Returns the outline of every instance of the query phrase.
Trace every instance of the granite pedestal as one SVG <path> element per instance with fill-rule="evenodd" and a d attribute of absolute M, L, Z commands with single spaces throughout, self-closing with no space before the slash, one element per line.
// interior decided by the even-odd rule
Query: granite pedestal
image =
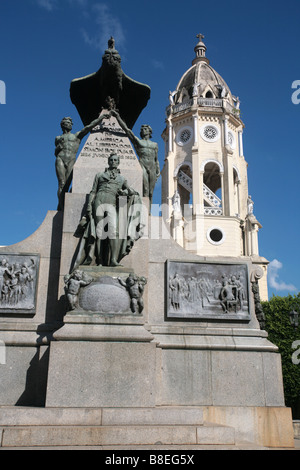
<path fill-rule="evenodd" d="M 263 445 L 293 447 L 293 431 L 290 410 L 285 408 L 280 355 L 277 348 L 268 340 L 266 332 L 262 330 L 256 317 L 250 281 L 255 264 L 250 257 L 216 259 L 198 256 L 180 247 L 173 239 L 161 236 L 166 233 L 162 217 L 149 217 L 147 231 L 122 262 L 122 268 L 100 268 L 93 265 L 79 267 L 95 280 L 80 291 L 78 307 L 70 311 L 66 302 L 65 277 L 72 272 L 79 243 L 75 233 L 86 206 L 88 188 L 95 173 L 104 169 L 107 154 L 97 153 L 97 139 L 101 137 L 95 131 L 75 164 L 73 193 L 66 194 L 64 213 L 50 212 L 37 232 L 19 244 L 1 249 L 4 254 L 19 254 L 22 261 L 25 254 L 39 255 L 39 271 L 35 309 L 26 315 L 0 311 L 0 339 L 6 346 L 6 364 L 0 364 L 0 405 L 46 406 L 45 410 L 61 410 L 61 417 L 69 409 L 122 409 L 126 415 L 125 423 L 132 422 L 138 407 L 143 417 L 150 409 L 155 417 L 151 433 L 161 425 L 166 408 L 184 410 L 194 406 L 211 423 L 234 428 L 236 437 Z M 118 283 L 118 277 L 125 278 L 131 273 L 147 279 L 143 296 L 144 306 L 142 313 L 134 314 L 130 307 L 130 298 Z M 207 298 L 187 294 L 181 285 L 179 309 L 174 296 L 170 296 L 170 283 L 176 274 L 174 265 L 185 282 L 191 277 L 197 277 L 199 287 L 205 272 Z M 221 292 L 220 281 L 222 276 L 231 278 L 230 290 L 234 298 L 220 298 Z M 132 169 L 130 184 L 140 190 L 141 174 Z M 209 271 L 209 265 L 231 266 L 231 271 Z M 212 436 L 218 434 L 203 428 L 196 432 Z M 139 170 L 138 161 L 130 157 L 130 165 Z M 242 283 L 243 291 L 237 282 L 236 273 Z M 85 170 L 92 163 L 93 168 L 89 173 Z M 157 436 L 162 436 L 163 431 L 160 427 Z M 195 267 L 190 273 L 188 265 Z M 81 180 L 82 174 L 89 180 Z M 235 267 L 243 266 L 243 272 Z M 238 296 L 242 291 L 246 297 Z"/>

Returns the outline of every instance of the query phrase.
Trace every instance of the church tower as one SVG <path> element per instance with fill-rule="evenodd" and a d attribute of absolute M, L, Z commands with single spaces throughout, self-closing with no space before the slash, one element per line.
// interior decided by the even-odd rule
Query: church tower
<path fill-rule="evenodd" d="M 198 34 L 199 41 L 195 48 L 195 57 L 190 68 L 182 76 L 175 91 L 169 93 L 169 105 L 166 111 L 166 127 L 162 135 L 165 145 L 165 163 L 162 172 L 162 202 L 168 213 L 166 219 L 173 237 L 182 247 L 201 256 L 221 258 L 249 258 L 261 268 L 262 276 L 259 282 L 261 299 L 267 301 L 267 260 L 259 256 L 258 243 L 258 232 L 261 227 L 253 212 L 253 202 L 248 192 L 247 163 L 244 156 L 243 141 L 244 125 L 240 116 L 240 99 L 233 95 L 223 78 L 212 68 L 206 55 L 206 47 L 203 41 L 204 35 Z"/>

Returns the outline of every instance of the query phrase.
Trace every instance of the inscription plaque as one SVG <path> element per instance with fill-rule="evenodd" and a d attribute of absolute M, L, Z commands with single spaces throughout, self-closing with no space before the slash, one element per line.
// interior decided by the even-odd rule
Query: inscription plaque
<path fill-rule="evenodd" d="M 119 169 L 121 173 L 126 179 L 129 185 L 136 190 L 139 194 L 143 194 L 143 172 L 140 164 L 133 147 L 128 137 L 117 121 L 116 117 L 112 116 L 107 120 L 105 120 L 91 131 L 74 165 L 72 191 L 75 193 L 86 193 L 88 188 L 92 188 L 95 175 L 100 172 L 104 172 L 108 165 L 108 158 L 112 153 L 117 154 L 120 160 Z"/>
<path fill-rule="evenodd" d="M 237 263 L 231 264 L 227 263 L 167 261 L 167 274 L 166 287 L 167 297 L 166 302 L 167 306 L 166 319 L 194 320 L 245 321 L 250 321 L 249 292 L 249 277 L 247 264 L 241 264 Z"/>
<path fill-rule="evenodd" d="M 36 295 L 39 266 L 39 255 L 33 254 L 22 254 L 0 253 L 0 314 L 26 314 L 31 315 L 36 312 Z"/>
<path fill-rule="evenodd" d="M 126 160 L 126 164 L 130 164 L 131 159 L 135 164 L 136 160 L 136 156 L 128 139 L 125 133 L 118 123 L 114 122 L 114 118 L 110 118 L 110 122 L 95 127 L 91 133 L 90 137 L 82 150 L 80 156 L 87 158 L 101 158 L 105 159 L 105 164 L 107 164 L 107 159 L 111 153 L 117 153 L 120 157 L 121 160 Z"/>

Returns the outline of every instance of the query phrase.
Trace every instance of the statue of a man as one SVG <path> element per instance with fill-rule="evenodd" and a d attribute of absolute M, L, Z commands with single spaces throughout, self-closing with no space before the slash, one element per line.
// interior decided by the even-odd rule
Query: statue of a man
<path fill-rule="evenodd" d="M 82 264 L 91 264 L 95 255 L 96 265 L 118 266 L 121 259 L 128 254 L 133 245 L 134 241 L 142 235 L 138 235 L 139 227 L 139 212 L 135 213 L 128 207 L 136 204 L 138 208 L 142 208 L 142 202 L 138 193 L 133 189 L 129 187 L 127 181 L 120 173 L 118 168 L 120 161 L 119 156 L 112 153 L 108 159 L 108 168 L 103 172 L 96 174 L 91 192 L 89 196 L 86 214 L 79 224 L 79 228 L 84 230 L 78 256 L 74 268 L 75 269 Z M 120 238 L 119 215 L 119 197 L 127 197 L 127 214 L 126 227 L 122 227 L 122 239 Z M 133 223 L 130 227 L 129 219 Z"/>
<path fill-rule="evenodd" d="M 129 129 L 125 122 L 121 118 L 119 114 L 116 110 L 112 110 L 111 115 L 115 116 L 119 124 L 131 141 L 138 155 L 140 164 L 143 171 L 143 196 L 149 198 L 151 207 L 155 185 L 157 180 L 160 175 L 160 168 L 158 158 L 158 144 L 150 140 L 152 136 L 152 128 L 148 125 L 143 125 L 141 128 L 140 135 L 141 139 L 135 136 L 131 129 Z"/>
<path fill-rule="evenodd" d="M 64 195 L 69 189 L 72 179 L 72 171 L 76 160 L 76 156 L 81 142 L 84 137 L 96 126 L 104 119 L 108 118 L 109 114 L 103 114 L 80 131 L 75 134 L 71 133 L 73 125 L 72 119 L 70 117 L 66 117 L 61 121 L 62 135 L 55 138 L 55 150 L 56 162 L 55 164 L 58 181 L 58 200 L 59 198 L 58 210 L 63 209 Z"/>

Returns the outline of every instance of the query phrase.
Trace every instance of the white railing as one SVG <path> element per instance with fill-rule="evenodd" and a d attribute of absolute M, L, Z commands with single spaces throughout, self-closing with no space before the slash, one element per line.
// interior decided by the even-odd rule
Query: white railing
<path fill-rule="evenodd" d="M 205 199 L 207 203 L 214 207 L 220 207 L 222 203 L 221 199 L 212 191 L 203 183 L 203 191 L 204 199 Z"/>
<path fill-rule="evenodd" d="M 198 105 L 202 106 L 217 107 L 222 107 L 223 103 L 223 101 L 222 99 L 206 98 L 198 98 Z"/>
<path fill-rule="evenodd" d="M 177 113 L 181 111 L 183 111 L 190 108 L 192 106 L 193 102 L 193 100 L 191 99 L 187 101 L 173 106 L 172 109 L 173 113 Z"/>
<path fill-rule="evenodd" d="M 192 192 L 192 178 L 190 177 L 185 173 L 181 170 L 180 170 L 178 174 L 178 181 L 181 185 L 182 186 L 190 192 Z"/>
<path fill-rule="evenodd" d="M 222 206 L 222 202 L 220 198 L 203 183 L 203 193 L 204 199 L 209 206 L 204 206 L 204 215 L 218 216 L 223 214 Z M 185 173 L 181 170 L 179 170 L 177 178 L 179 184 L 191 193 L 193 188 L 192 189 L 193 184 L 192 182 L 192 178 Z"/>
<path fill-rule="evenodd" d="M 218 216 L 222 215 L 223 211 L 222 212 L 222 207 L 218 208 L 212 207 L 204 207 L 204 215 Z"/>

